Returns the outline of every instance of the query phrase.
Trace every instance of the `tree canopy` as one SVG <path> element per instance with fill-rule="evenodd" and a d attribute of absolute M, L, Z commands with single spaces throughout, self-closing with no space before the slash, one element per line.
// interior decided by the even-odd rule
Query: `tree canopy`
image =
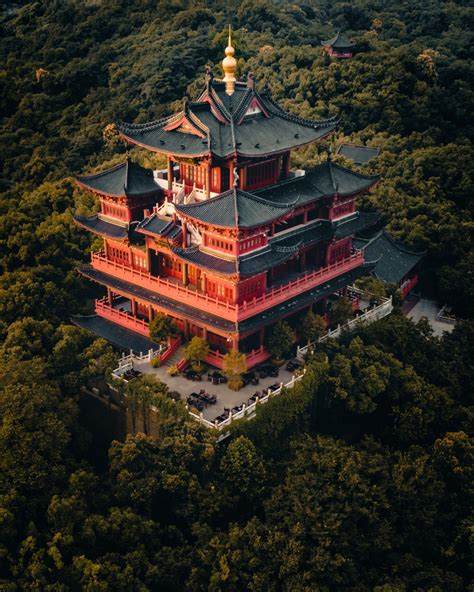
<path fill-rule="evenodd" d="M 264 0 L 237 2 L 138 1 L 80 2 L 7 2 L 1 13 L 0 271 L 0 587 L 4 591 L 160 591 L 349 592 L 462 591 L 472 588 L 473 423 L 474 349 L 472 254 L 473 126 L 472 6 L 465 0 L 316 2 L 283 3 Z M 274 100 L 296 115 L 309 118 L 340 117 L 336 136 L 293 154 L 292 167 L 310 167 L 324 160 L 332 147 L 334 161 L 369 174 L 383 173 L 379 184 L 357 204 L 360 209 L 379 210 L 391 236 L 426 254 L 421 275 L 422 287 L 453 306 L 460 321 L 451 333 L 437 339 L 426 322 L 413 323 L 397 311 L 384 320 L 322 344 L 308 356 L 305 377 L 290 390 L 257 407 L 255 419 L 234 423 L 229 437 L 222 440 L 190 419 L 183 404 L 174 402 L 160 383 L 138 378 L 125 388 L 135 420 L 134 433 L 102 450 L 97 449 L 81 400 L 82 388 L 114 367 L 118 356 L 108 344 L 69 324 L 71 314 L 88 313 L 98 287 L 82 281 L 75 268 L 96 248 L 95 239 L 73 226 L 72 211 L 88 216 L 98 211 L 97 199 L 75 185 L 72 176 L 118 164 L 128 149 L 117 137 L 113 124 L 121 120 L 144 124 L 178 110 L 184 94 L 195 99 L 203 86 L 206 63 L 219 71 L 229 22 L 232 26 L 240 77 L 252 69 L 258 90 L 269 84 Z M 319 44 L 340 29 L 357 44 L 351 60 L 331 60 Z M 380 155 L 359 168 L 335 152 L 342 141 L 380 147 Z M 271 337 L 278 357 L 290 351 L 295 335 L 285 321 Z M 161 167 L 160 157 L 133 147 L 133 157 L 146 166 Z M 310 316 L 301 332 L 310 340 L 320 331 L 320 323 Z M 146 417 L 151 405 L 158 410 L 159 426 L 153 438 Z M 381 295 L 381 287 L 366 279 L 361 287 Z M 205 345 L 196 346 L 192 361 L 205 358 Z"/>

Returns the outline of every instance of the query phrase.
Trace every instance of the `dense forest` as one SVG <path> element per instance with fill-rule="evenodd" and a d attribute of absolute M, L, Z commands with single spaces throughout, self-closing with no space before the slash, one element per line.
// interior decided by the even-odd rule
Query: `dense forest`
<path fill-rule="evenodd" d="M 1 11 L 0 282 L 0 590 L 4 591 L 281 591 L 461 592 L 473 587 L 473 503 L 474 271 L 472 240 L 474 66 L 472 60 L 474 10 L 468 0 L 378 0 L 281 2 L 266 0 L 195 2 L 183 0 L 48 0 L 3 4 Z M 169 405 L 165 394 L 156 394 L 161 413 L 160 438 L 138 434 L 98 451 L 78 406 L 78 391 L 92 376 L 109 372 L 117 359 L 112 347 L 69 324 L 69 315 L 86 311 L 95 288 L 80 279 L 75 266 L 86 261 L 94 240 L 74 228 L 72 212 L 91 213 L 98 205 L 74 184 L 73 175 L 115 164 L 128 148 L 107 131 L 117 120 L 143 122 L 166 115 L 179 107 L 183 96 L 195 97 L 203 83 L 207 63 L 219 77 L 228 22 L 232 25 L 241 76 L 252 70 L 258 87 L 270 85 L 274 98 L 291 112 L 308 117 L 340 116 L 339 132 L 329 141 L 299 152 L 292 164 L 308 167 L 320 161 L 343 139 L 381 147 L 381 155 L 362 170 L 383 174 L 382 181 L 360 206 L 380 211 L 392 235 L 418 250 L 426 250 L 421 288 L 452 306 L 459 320 L 453 332 L 437 339 L 423 320 L 415 325 L 397 310 L 388 318 L 323 346 L 308 361 L 306 377 L 293 389 L 260 408 L 255 420 L 234 427 L 231 437 L 217 445 L 214 435 L 189 420 L 182 404 Z M 340 28 L 358 44 L 352 60 L 330 60 L 319 44 Z M 152 156 L 133 150 L 137 159 L 156 166 Z"/>

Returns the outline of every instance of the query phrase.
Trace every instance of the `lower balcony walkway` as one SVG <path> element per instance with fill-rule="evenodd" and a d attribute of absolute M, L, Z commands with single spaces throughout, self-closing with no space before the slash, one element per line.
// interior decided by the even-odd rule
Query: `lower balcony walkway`
<path fill-rule="evenodd" d="M 98 315 L 80 316 L 71 316 L 71 320 L 75 325 L 87 330 L 111 343 L 113 345 L 129 353 L 131 349 L 134 354 L 143 355 L 147 354 L 150 349 L 157 350 L 157 344 L 144 336 L 136 332 L 121 326 L 113 322 Z"/>
<path fill-rule="evenodd" d="M 149 289 L 140 287 L 125 280 L 119 279 L 86 265 L 80 267 L 79 271 L 86 277 L 110 288 L 116 293 L 148 303 L 154 304 L 160 309 L 173 315 L 181 316 L 207 326 L 231 333 L 236 332 L 247 334 L 288 316 L 355 282 L 358 278 L 369 274 L 377 262 L 363 264 L 324 282 L 311 289 L 304 291 L 304 286 L 300 287 L 300 293 L 287 293 L 287 299 L 281 303 L 250 316 L 241 322 L 237 323 L 228 320 L 195 308 L 178 301 L 160 295 Z"/>
<path fill-rule="evenodd" d="M 158 294 L 150 289 L 141 287 L 124 280 L 117 278 L 95 269 L 89 265 L 84 265 L 79 267 L 80 273 L 86 277 L 110 288 L 115 292 L 121 295 L 129 297 L 133 297 L 144 302 L 153 304 L 160 309 L 164 310 L 172 315 L 185 317 L 199 323 L 220 329 L 225 331 L 234 332 L 237 330 L 236 323 L 206 312 L 205 309 L 198 309 L 185 304 L 181 301 L 172 299 Z"/>

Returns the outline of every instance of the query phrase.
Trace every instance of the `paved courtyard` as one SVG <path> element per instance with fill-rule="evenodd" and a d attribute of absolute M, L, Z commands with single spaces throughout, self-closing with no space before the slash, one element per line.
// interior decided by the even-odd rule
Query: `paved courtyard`
<path fill-rule="evenodd" d="M 437 315 L 441 307 L 436 301 L 427 299 L 420 299 L 409 311 L 407 315 L 410 318 L 415 322 L 419 321 L 423 317 L 427 318 L 431 327 L 432 327 L 435 336 L 441 336 L 445 332 L 450 332 L 454 329 L 454 325 L 449 323 L 440 321 L 437 317 Z"/>
<path fill-rule="evenodd" d="M 198 392 L 203 388 L 209 393 L 217 396 L 217 403 L 209 406 L 203 410 L 203 414 L 204 418 L 212 421 L 224 412 L 224 408 L 232 408 L 243 403 L 247 403 L 248 399 L 258 391 L 263 391 L 275 383 L 279 383 L 287 384 L 292 378 L 293 374 L 287 371 L 284 365 L 280 370 L 277 378 L 271 377 L 260 379 L 258 386 L 250 384 L 236 392 L 229 389 L 226 384 L 215 385 L 207 380 L 207 372 L 203 374 L 203 378 L 201 382 L 188 381 L 182 373 L 176 377 L 170 377 L 167 373 L 167 367 L 152 368 L 148 362 L 144 361 L 143 362 L 133 361 L 134 368 L 144 373 L 152 374 L 158 379 L 168 385 L 170 391 L 175 391 L 179 392 L 183 401 L 193 392 Z"/>

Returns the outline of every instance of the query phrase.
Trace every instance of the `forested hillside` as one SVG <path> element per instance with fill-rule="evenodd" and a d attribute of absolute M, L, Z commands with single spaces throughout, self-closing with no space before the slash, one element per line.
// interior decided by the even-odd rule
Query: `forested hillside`
<path fill-rule="evenodd" d="M 0 273 L 0 589 L 6 591 L 213 590 L 292 591 L 460 592 L 472 587 L 472 507 L 473 485 L 472 398 L 474 373 L 472 212 L 473 178 L 473 9 L 467 1 L 378 0 L 281 2 L 264 0 L 238 2 L 47 0 L 3 4 L 1 18 Z M 381 211 L 390 233 L 418 250 L 427 250 L 422 277 L 423 290 L 452 305 L 460 321 L 451 335 L 435 339 L 425 323 L 414 325 L 399 313 L 326 347 L 309 361 L 307 377 L 294 391 L 275 399 L 223 444 L 162 401 L 161 438 L 138 435 L 111 446 L 107 463 L 95 448 L 78 411 L 78 391 L 88 378 L 111 368 L 116 358 L 109 345 L 68 324 L 69 315 L 86 310 L 95 289 L 81 280 L 74 268 L 88 257 L 92 240 L 73 226 L 72 211 L 91 212 L 97 204 L 73 183 L 73 175 L 113 164 L 128 149 L 108 132 L 116 121 L 144 122 L 172 113 L 184 95 L 197 96 L 209 63 L 219 77 L 228 22 L 232 25 L 241 76 L 252 70 L 259 89 L 268 83 L 275 99 L 291 112 L 308 117 L 341 116 L 339 131 L 331 141 L 301 151 L 292 165 L 311 167 L 344 139 L 381 147 L 381 154 L 363 169 L 384 176 L 362 206 Z M 319 45 L 339 28 L 358 44 L 352 60 L 330 60 Z M 137 159 L 156 165 L 151 156 L 134 149 Z"/>

